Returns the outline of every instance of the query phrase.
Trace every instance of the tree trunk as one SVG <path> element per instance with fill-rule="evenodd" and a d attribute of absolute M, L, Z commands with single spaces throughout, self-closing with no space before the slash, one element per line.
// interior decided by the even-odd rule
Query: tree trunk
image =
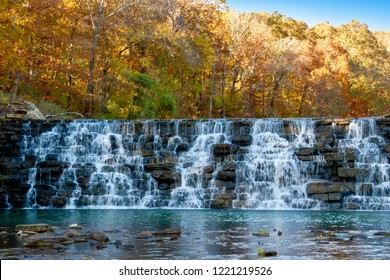
<path fill-rule="evenodd" d="M 300 104 L 298 110 L 298 117 L 302 117 L 303 108 L 304 104 L 307 94 L 307 87 L 305 84 L 301 98 Z"/>
<path fill-rule="evenodd" d="M 209 116 L 210 120 L 212 118 L 213 102 L 213 98 L 215 86 L 215 82 L 216 68 L 216 62 L 214 61 L 213 65 L 213 69 L 211 81 L 210 95 L 209 106 Z"/>
<path fill-rule="evenodd" d="M 222 103 L 222 118 L 224 118 L 226 117 L 225 108 L 225 97 L 226 79 L 226 64 L 225 62 L 223 69 L 221 85 Z"/>
<path fill-rule="evenodd" d="M 89 65 L 89 72 L 87 90 L 85 113 L 86 116 L 91 116 L 93 112 L 94 89 L 94 70 L 95 66 L 96 52 L 97 48 L 99 31 L 99 27 L 96 26 L 94 29 L 92 46 L 91 49 L 91 57 Z"/>

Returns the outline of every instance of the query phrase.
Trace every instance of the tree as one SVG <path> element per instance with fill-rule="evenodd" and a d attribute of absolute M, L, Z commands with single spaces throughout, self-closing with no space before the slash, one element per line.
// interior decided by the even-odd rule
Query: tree
<path fill-rule="evenodd" d="M 96 1 L 95 0 L 93 4 L 91 0 L 84 0 L 87 7 L 91 23 L 92 31 L 93 31 L 91 47 L 91 52 L 89 65 L 89 69 L 86 101 L 85 110 L 85 115 L 89 116 L 93 113 L 94 109 L 94 75 L 96 59 L 97 53 L 98 41 L 100 35 L 103 30 L 108 30 L 108 25 L 110 24 L 110 20 L 120 13 L 124 11 L 130 7 L 135 5 L 141 2 L 141 0 L 127 1 L 124 2 L 119 0 L 107 2 L 104 0 Z"/>

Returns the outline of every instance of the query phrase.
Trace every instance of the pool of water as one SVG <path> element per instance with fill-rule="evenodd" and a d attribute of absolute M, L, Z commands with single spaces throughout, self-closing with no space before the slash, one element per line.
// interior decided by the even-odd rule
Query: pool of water
<path fill-rule="evenodd" d="M 111 241 L 104 249 L 98 249 L 90 243 L 73 244 L 60 253 L 52 249 L 23 251 L 24 256 L 33 259 L 177 259 L 215 259 L 219 260 L 230 259 L 259 259 L 257 250 L 276 251 L 277 255 L 271 259 L 390 259 L 390 238 L 388 234 L 378 236 L 378 232 L 390 232 L 390 216 L 389 212 L 363 211 L 354 212 L 344 211 L 261 211 L 223 210 L 138 209 L 94 210 L 86 209 L 72 210 L 4 210 L 0 211 L 0 227 L 12 227 L 18 224 L 45 223 L 58 227 L 57 232 L 64 232 L 70 224 L 82 225 L 85 231 L 104 231 Z M 162 230 L 168 228 L 180 228 L 181 234 L 177 238 L 165 237 L 153 239 L 137 239 L 142 231 Z M 16 237 L 1 236 L 0 252 L 23 246 L 23 241 Z M 269 237 L 256 236 L 252 234 L 259 231 L 268 231 Z M 118 240 L 122 244 L 119 248 L 114 243 Z"/>

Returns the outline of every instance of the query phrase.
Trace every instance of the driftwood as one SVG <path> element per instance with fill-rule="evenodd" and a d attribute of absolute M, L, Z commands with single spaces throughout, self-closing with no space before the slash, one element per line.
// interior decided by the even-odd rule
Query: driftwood
<path fill-rule="evenodd" d="M 82 118 L 83 118 L 85 117 L 81 114 L 77 112 L 64 112 L 66 113 L 62 113 L 53 115 L 47 115 L 45 116 L 47 119 L 54 118 L 61 116 L 70 115 L 76 115 Z"/>

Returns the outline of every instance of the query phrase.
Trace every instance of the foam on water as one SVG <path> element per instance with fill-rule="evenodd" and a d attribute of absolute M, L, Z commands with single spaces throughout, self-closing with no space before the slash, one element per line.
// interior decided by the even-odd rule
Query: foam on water
<path fill-rule="evenodd" d="M 356 158 L 355 163 L 355 167 L 359 169 L 360 173 L 357 179 L 357 195 L 348 197 L 343 200 L 346 207 L 353 205 L 354 208 L 359 208 L 365 210 L 390 210 L 390 164 L 387 158 L 381 151 L 381 146 L 385 144 L 385 139 L 378 134 L 375 119 L 364 119 L 352 120 L 349 126 L 347 139 L 341 140 L 338 147 L 345 149 L 351 149 L 355 152 Z"/>
<path fill-rule="evenodd" d="M 327 163 L 320 153 L 311 155 L 311 160 L 303 161 L 296 156 L 297 149 L 316 150 L 315 121 L 311 119 L 290 119 L 286 120 L 268 119 L 245 120 L 249 125 L 252 142 L 224 161 L 216 156 L 214 149 L 217 145 L 233 147 L 233 138 L 242 132 L 234 131 L 232 120 L 215 119 L 206 121 L 197 121 L 194 125 L 185 120 L 157 121 L 85 121 L 59 122 L 54 128 L 35 137 L 31 136 L 30 124 L 26 123 L 23 128 L 22 157 L 36 157 L 36 164 L 29 169 L 29 189 L 26 199 L 26 208 L 42 207 L 42 195 L 48 192 L 59 198 L 66 197 L 66 208 L 209 208 L 216 197 L 226 193 L 234 198 L 231 207 L 249 209 L 318 209 L 324 206 L 316 200 L 308 198 L 306 192 L 307 183 L 320 178 L 320 173 Z M 355 167 L 364 170 L 357 183 L 357 195 L 344 199 L 345 206 L 353 204 L 362 209 L 390 209 L 390 164 L 380 148 L 386 141 L 378 135 L 375 120 L 371 119 L 351 120 L 347 137 L 338 141 L 339 149 L 355 151 L 356 157 Z M 219 176 L 224 173 L 235 172 L 236 181 L 230 184 L 221 184 Z M 372 183 L 372 191 L 366 185 Z"/>
<path fill-rule="evenodd" d="M 286 209 L 297 208 L 301 209 L 314 208 L 319 208 L 319 202 L 307 198 L 306 191 L 306 183 L 313 178 L 307 170 L 323 163 L 320 158 L 309 163 L 304 163 L 300 162 L 294 153 L 294 149 L 300 147 L 312 147 L 315 141 L 314 130 L 314 122 L 309 119 L 303 119 L 301 120 L 291 120 L 289 127 L 294 137 L 291 142 L 285 138 L 283 123 L 281 120 L 256 120 L 252 128 L 251 134 L 253 138 L 253 142 L 238 171 L 238 186 L 236 190 L 238 198 L 234 203 L 234 207 L 243 208 L 274 209 Z"/>

